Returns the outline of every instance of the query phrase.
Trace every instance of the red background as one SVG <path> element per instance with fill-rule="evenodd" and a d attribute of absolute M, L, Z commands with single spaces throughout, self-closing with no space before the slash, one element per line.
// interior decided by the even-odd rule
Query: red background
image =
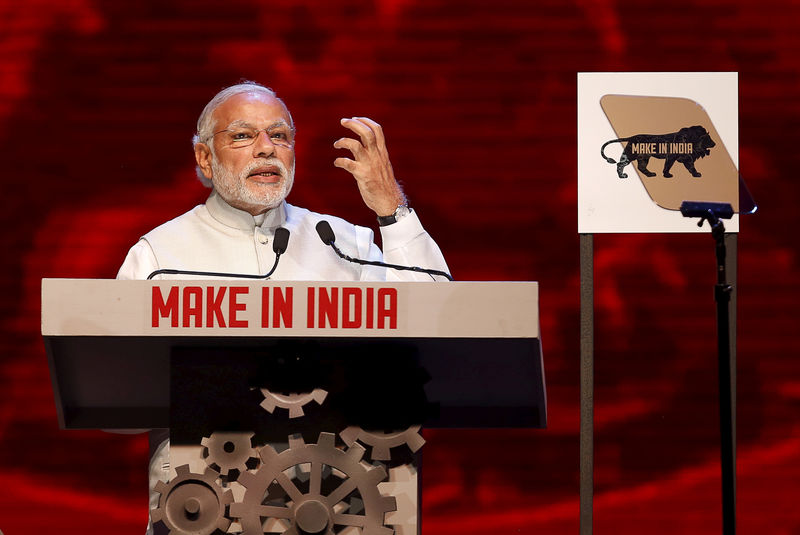
<path fill-rule="evenodd" d="M 578 529 L 579 288 L 576 201 L 576 71 L 731 70 L 740 72 L 740 165 L 761 210 L 742 219 L 739 242 L 738 449 L 738 520 L 741 533 L 800 534 L 800 425 L 797 420 L 800 391 L 798 328 L 797 147 L 800 118 L 800 7 L 790 0 L 738 1 L 545 0 L 541 1 L 348 0 L 339 2 L 0 0 L 0 149 L 3 173 L 0 300 L 0 528 L 6 535 L 92 533 L 142 534 L 146 520 L 146 439 L 58 429 L 39 326 L 41 277 L 113 277 L 127 250 L 143 232 L 203 201 L 207 192 L 194 178 L 190 138 L 201 107 L 220 88 L 247 77 L 274 87 L 290 106 L 298 127 L 298 167 L 292 203 L 368 225 L 374 223 L 347 174 L 332 167 L 341 116 L 367 115 L 383 123 L 397 176 L 459 280 L 538 280 L 541 284 L 542 327 L 548 382 L 549 430 L 426 432 L 424 506 L 426 534 L 576 533 Z M 719 533 L 721 524 L 717 432 L 712 240 L 708 235 L 602 235 L 595 240 L 596 328 L 595 533 Z"/>

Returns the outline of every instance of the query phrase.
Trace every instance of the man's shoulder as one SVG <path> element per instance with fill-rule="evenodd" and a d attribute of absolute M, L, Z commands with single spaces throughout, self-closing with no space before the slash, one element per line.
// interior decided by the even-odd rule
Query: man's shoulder
<path fill-rule="evenodd" d="M 190 228 L 196 226 L 207 218 L 207 210 L 204 204 L 195 207 L 187 212 L 172 219 L 154 228 L 143 236 L 144 239 L 149 240 L 173 236 L 177 233 L 184 233 Z"/>

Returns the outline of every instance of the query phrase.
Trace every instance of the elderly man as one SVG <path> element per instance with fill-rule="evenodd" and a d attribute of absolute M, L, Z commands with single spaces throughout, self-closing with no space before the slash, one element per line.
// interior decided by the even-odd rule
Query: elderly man
<path fill-rule="evenodd" d="M 365 117 L 341 119 L 341 125 L 356 134 L 356 138 L 343 137 L 334 143 L 334 147 L 349 150 L 353 158 L 339 157 L 332 163 L 353 175 L 365 204 L 378 216 L 384 253 L 376 246 L 370 229 L 353 225 L 337 217 L 325 216 L 288 204 L 285 200 L 293 185 L 295 162 L 295 127 L 289 110 L 273 91 L 259 84 L 247 82 L 224 89 L 208 103 L 199 117 L 194 145 L 198 176 L 214 189 L 205 203 L 147 233 L 132 247 L 118 273 L 118 279 L 143 279 L 156 270 L 162 269 L 251 274 L 265 274 L 276 260 L 271 245 L 277 228 L 283 227 L 291 231 L 288 247 L 271 279 L 279 280 L 433 280 L 430 275 L 351 263 L 341 259 L 321 241 L 315 230 L 316 224 L 324 218 L 332 225 L 338 247 L 351 257 L 424 267 L 446 272 L 448 268 L 438 247 L 421 225 L 416 213 L 409 208 L 404 195 L 394 176 L 380 125 Z M 151 432 L 150 496 L 151 508 L 157 504 L 158 494 L 152 490 L 157 480 L 168 480 L 169 452 L 168 432 Z"/>
<path fill-rule="evenodd" d="M 401 264 L 414 264 L 446 272 L 447 267 L 439 249 L 421 225 L 416 213 L 408 207 L 403 193 L 394 176 L 380 125 L 366 117 L 342 119 L 341 124 L 356 134 L 358 139 L 344 137 L 336 141 L 333 146 L 350 150 L 353 158 L 338 157 L 333 164 L 350 172 L 355 179 L 364 202 L 379 218 L 384 255 L 374 243 L 372 230 L 350 224 L 339 218 L 317 214 L 284 202 L 294 182 L 294 124 L 286 105 L 269 89 L 255 83 L 244 83 L 224 89 L 207 104 L 198 121 L 194 147 L 199 176 L 214 185 L 206 203 L 146 234 L 130 251 L 118 274 L 119 279 L 141 279 L 159 268 L 262 274 L 273 264 L 274 256 L 271 245 L 275 229 L 283 225 L 291 234 L 288 249 L 272 278 L 276 280 L 431 280 L 430 276 L 348 263 L 336 257 L 333 251 L 321 242 L 315 231 L 316 222 L 324 218 L 332 224 L 337 244 L 348 256 Z"/>

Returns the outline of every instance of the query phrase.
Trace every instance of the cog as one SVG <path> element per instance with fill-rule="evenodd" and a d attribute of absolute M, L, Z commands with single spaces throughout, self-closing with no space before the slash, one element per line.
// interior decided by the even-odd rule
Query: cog
<path fill-rule="evenodd" d="M 419 433 L 421 425 L 414 425 L 402 431 L 391 432 L 389 433 L 377 431 L 368 431 L 358 426 L 349 426 L 338 434 L 348 446 L 352 446 L 357 440 L 367 445 L 372 447 L 370 458 L 376 461 L 386 461 L 391 460 L 390 449 L 401 445 L 406 444 L 412 453 L 416 453 L 426 442 Z"/>
<path fill-rule="evenodd" d="M 248 469 L 247 464 L 251 458 L 257 458 L 257 454 L 250 442 L 255 433 L 237 432 L 214 432 L 208 437 L 202 437 L 201 444 L 209 451 L 204 460 L 211 468 L 219 471 L 221 475 L 227 476 L 230 470 L 237 470 L 241 473 Z"/>
<path fill-rule="evenodd" d="M 265 533 L 282 533 L 286 535 L 299 535 L 303 533 L 334 535 L 344 526 L 355 526 L 361 529 L 361 535 L 392 535 L 394 530 L 384 525 L 384 514 L 396 510 L 395 497 L 381 495 L 377 485 L 386 478 L 386 471 L 381 467 L 368 467 L 360 462 L 366 450 L 358 444 L 345 451 L 335 448 L 335 434 L 321 433 L 317 444 L 305 444 L 302 438 L 296 435 L 289 438 L 289 448 L 279 454 L 270 446 L 264 446 L 260 452 L 263 465 L 257 472 L 242 472 L 238 481 L 246 488 L 243 501 L 230 506 L 230 516 L 240 519 L 244 535 L 261 535 Z M 310 466 L 308 483 L 295 482 L 286 474 L 290 469 L 303 470 L 302 465 Z M 363 513 L 355 514 L 351 505 L 363 501 Z M 331 468 L 326 478 L 325 466 Z"/>
<path fill-rule="evenodd" d="M 159 480 L 154 489 L 161 494 L 158 506 L 150 513 L 153 523 L 160 521 L 169 529 L 169 534 L 182 535 L 210 535 L 217 530 L 226 531 L 232 522 L 226 517 L 226 506 L 234 500 L 231 490 L 225 491 L 215 482 L 219 474 L 208 467 L 203 474 L 190 473 L 188 464 L 176 467 L 177 477 L 168 483 Z"/>
<path fill-rule="evenodd" d="M 309 392 L 284 394 L 273 392 L 265 388 L 260 388 L 261 391 L 265 398 L 260 407 L 273 414 L 276 407 L 278 407 L 289 410 L 289 418 L 296 418 L 304 415 L 303 407 L 312 401 L 316 401 L 320 406 L 327 397 L 328 392 L 320 388 L 316 388 Z"/>

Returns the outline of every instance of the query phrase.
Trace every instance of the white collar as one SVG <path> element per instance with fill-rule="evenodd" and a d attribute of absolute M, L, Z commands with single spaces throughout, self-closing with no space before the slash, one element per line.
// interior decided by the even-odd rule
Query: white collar
<path fill-rule="evenodd" d="M 206 206 L 211 216 L 216 220 L 226 226 L 243 230 L 252 230 L 258 226 L 265 230 L 285 226 L 286 218 L 286 203 L 284 201 L 277 207 L 266 212 L 263 216 L 263 220 L 259 225 L 255 217 L 245 211 L 232 207 L 220 196 L 216 190 L 212 190 L 210 195 L 206 202 Z"/>

